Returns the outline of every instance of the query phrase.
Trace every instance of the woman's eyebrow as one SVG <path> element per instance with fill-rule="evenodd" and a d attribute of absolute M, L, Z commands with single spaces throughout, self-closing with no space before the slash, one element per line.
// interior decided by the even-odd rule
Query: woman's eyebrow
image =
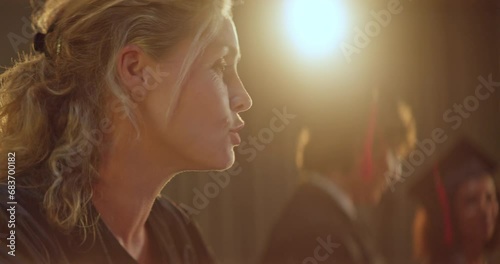
<path fill-rule="evenodd" d="M 228 56 L 234 58 L 238 61 L 240 61 L 241 57 L 241 54 L 239 49 L 235 46 L 231 44 L 227 44 L 227 43 L 220 41 L 218 41 L 214 43 L 214 46 L 219 53 L 220 49 L 225 55 L 223 56 Z"/>
<path fill-rule="evenodd" d="M 241 54 L 239 48 L 238 50 L 235 46 L 229 45 L 231 46 L 225 46 L 229 48 L 229 53 L 227 54 L 231 57 L 235 58 L 235 59 L 238 63 L 241 59 Z"/>

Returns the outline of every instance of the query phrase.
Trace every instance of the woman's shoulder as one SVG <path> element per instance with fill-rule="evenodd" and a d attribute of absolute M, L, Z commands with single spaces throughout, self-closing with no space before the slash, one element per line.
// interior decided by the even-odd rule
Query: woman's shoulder
<path fill-rule="evenodd" d="M 13 218 L 11 222 L 14 222 L 14 217 L 17 222 L 23 222 L 29 220 L 34 220 L 38 221 L 42 220 L 43 210 L 42 211 L 43 201 L 43 196 L 38 189 L 24 186 L 17 186 L 14 184 L 6 182 L 0 182 L 0 208 L 2 208 L 0 215 L 9 217 L 6 218 Z"/>
<path fill-rule="evenodd" d="M 7 182 L 0 182 L 0 208 L 2 208 L 0 215 L 5 216 L 13 221 L 15 220 L 21 222 L 28 220 L 35 220 L 34 218 L 41 219 L 37 217 L 42 215 L 42 208 L 43 197 L 37 189 L 26 187 L 17 186 L 14 184 L 10 184 Z"/>
<path fill-rule="evenodd" d="M 60 250 L 60 246 L 57 242 L 56 236 L 57 232 L 47 222 L 43 212 L 43 196 L 38 189 L 17 185 L 13 182 L 0 182 L 0 239 L 8 245 L 0 249 L 0 263 L 33 263 L 29 261 L 37 260 L 37 263 L 50 263 L 50 259 L 56 256 Z"/>
<path fill-rule="evenodd" d="M 152 212 L 157 215 L 154 228 L 161 230 L 162 225 L 167 224 L 169 232 L 173 241 L 183 258 L 189 258 L 190 260 L 184 262 L 193 263 L 216 263 L 214 255 L 205 242 L 198 226 L 195 220 L 191 218 L 188 212 L 171 199 L 161 194 L 157 199 Z"/>
<path fill-rule="evenodd" d="M 181 237 L 188 237 L 192 240 L 202 240 L 200 229 L 195 220 L 191 218 L 187 211 L 177 204 L 176 202 L 164 195 L 161 195 L 157 198 L 155 206 L 159 208 L 153 208 L 153 211 L 160 211 L 157 213 L 161 214 L 160 218 L 168 221 L 169 226 L 174 227 L 174 233 Z"/>

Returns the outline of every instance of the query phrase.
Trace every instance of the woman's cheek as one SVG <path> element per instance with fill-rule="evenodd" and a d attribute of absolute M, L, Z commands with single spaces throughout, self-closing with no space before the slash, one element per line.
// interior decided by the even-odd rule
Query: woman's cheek
<path fill-rule="evenodd" d="M 470 218 L 474 218 L 479 212 L 479 206 L 478 204 L 474 204 L 466 207 L 466 217 Z"/>
<path fill-rule="evenodd" d="M 224 80 L 223 76 L 214 71 L 211 71 L 211 81 L 214 86 L 215 86 L 217 91 L 219 95 L 227 95 L 227 87 L 224 81 Z"/>
<path fill-rule="evenodd" d="M 212 83 L 213 83 L 219 86 L 219 85 L 223 84 L 223 77 L 218 73 L 214 70 L 210 70 L 210 76 Z"/>
<path fill-rule="evenodd" d="M 459 203 L 457 207 L 459 218 L 466 223 L 475 217 L 477 213 L 477 209 L 476 205 L 466 204 L 468 203 L 462 202 L 460 203 Z"/>
<path fill-rule="evenodd" d="M 229 109 L 229 101 L 228 88 L 224 80 L 223 76 L 212 70 L 211 73 L 211 86 L 212 84 L 214 88 L 214 92 L 213 96 L 217 99 L 215 100 L 226 109 Z"/>

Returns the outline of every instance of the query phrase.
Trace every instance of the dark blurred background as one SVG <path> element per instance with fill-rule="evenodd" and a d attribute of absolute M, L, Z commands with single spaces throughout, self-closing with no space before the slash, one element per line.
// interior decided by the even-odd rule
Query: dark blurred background
<path fill-rule="evenodd" d="M 259 258 L 271 226 L 300 180 L 295 165 L 295 151 L 298 132 L 317 104 L 327 102 L 326 97 L 341 96 L 342 90 L 365 86 L 389 86 L 412 106 L 417 126 L 417 136 L 420 141 L 430 137 L 433 129 L 442 128 L 448 135 L 467 134 L 482 145 L 495 160 L 500 161 L 500 91 L 494 91 L 488 100 L 480 101 L 475 110 L 468 112 L 468 117 L 460 118 L 462 122 L 456 129 L 442 116 L 456 104 L 463 104 L 469 96 L 474 96 L 480 76 L 500 83 L 500 2 L 496 0 L 451 0 L 421 1 L 401 0 L 402 12 L 392 15 L 391 21 L 375 36 L 370 38 L 370 44 L 351 56 L 351 62 L 347 61 L 339 46 L 335 51 L 316 57 L 304 56 L 287 34 L 286 7 L 293 0 L 248 0 L 242 5 L 235 7 L 234 16 L 239 33 L 242 59 L 239 69 L 242 79 L 254 101 L 253 108 L 242 116 L 248 122 L 242 136 L 244 143 L 237 152 L 237 162 L 231 174 L 217 173 L 191 173 L 175 177 L 164 192 L 190 211 L 197 220 L 207 240 L 223 263 L 253 263 Z M 410 263 L 412 251 L 411 229 L 415 204 L 405 192 L 419 174 L 431 161 L 426 161 L 413 176 L 385 195 L 381 205 L 374 210 L 367 210 L 367 214 L 380 239 L 379 244 L 391 263 Z M 30 51 L 32 34 L 26 23 L 30 14 L 28 0 L 0 0 L 0 66 L 10 66 L 18 51 Z M 363 28 L 374 19 L 371 12 L 387 9 L 389 0 L 342 0 L 349 23 L 343 41 L 352 44 L 356 36 L 355 27 Z M 285 111 L 289 116 L 281 130 L 272 129 L 270 122 Z"/>

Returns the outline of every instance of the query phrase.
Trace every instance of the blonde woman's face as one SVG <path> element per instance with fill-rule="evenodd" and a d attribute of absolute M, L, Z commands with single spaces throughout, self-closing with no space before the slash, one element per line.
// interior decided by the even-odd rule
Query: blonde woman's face
<path fill-rule="evenodd" d="M 240 144 L 240 138 L 238 131 L 243 127 L 244 123 L 239 114 L 251 108 L 251 99 L 244 87 L 237 73 L 237 67 L 240 57 L 239 45 L 236 30 L 232 20 L 226 19 L 222 28 L 215 39 L 196 60 L 180 92 L 179 99 L 169 122 L 167 124 L 165 114 L 168 108 L 168 102 L 172 95 L 172 88 L 184 60 L 188 53 L 190 41 L 184 42 L 162 62 L 162 69 L 168 73 L 167 80 L 148 96 L 141 112 L 144 123 L 145 137 L 149 138 L 150 144 L 157 154 L 164 157 L 165 161 L 172 162 L 182 170 L 219 170 L 229 168 L 234 162 L 234 147 Z"/>

